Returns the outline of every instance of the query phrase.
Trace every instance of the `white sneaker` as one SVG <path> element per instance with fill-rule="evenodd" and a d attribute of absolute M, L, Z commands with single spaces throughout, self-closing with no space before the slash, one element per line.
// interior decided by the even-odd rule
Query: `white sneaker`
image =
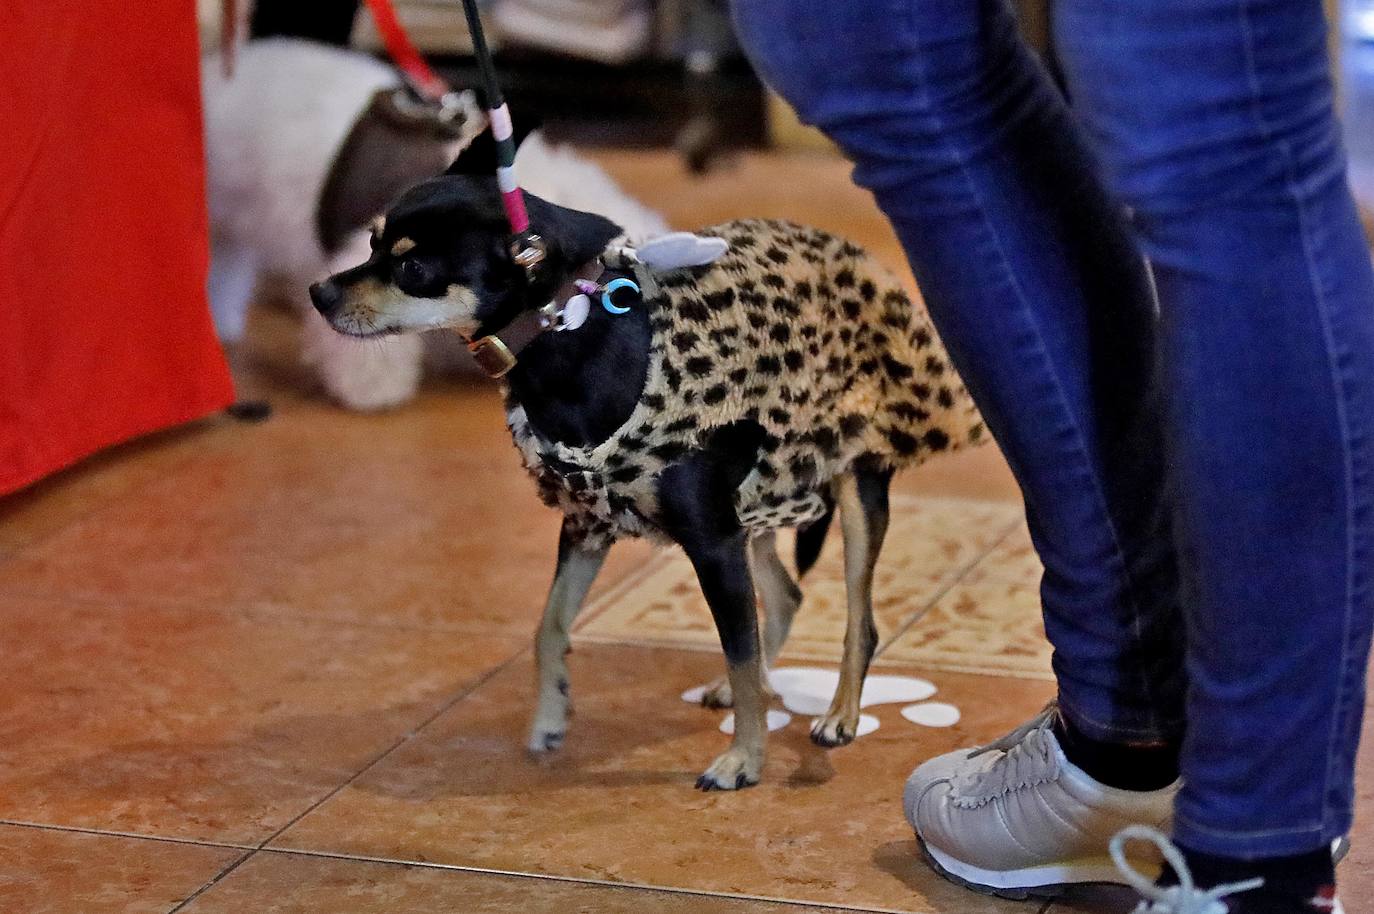
<path fill-rule="evenodd" d="M 934 758 L 914 770 L 904 791 L 904 811 L 933 867 L 951 880 L 982 892 L 1014 898 L 1057 894 L 1060 888 L 1074 883 L 1125 882 L 1108 852 L 1109 840 L 1125 827 L 1140 823 L 1168 830 L 1178 783 L 1157 791 L 1127 791 L 1100 784 L 1067 760 L 1051 728 L 1058 710 L 1053 703 L 1037 717 L 996 742 L 975 750 L 963 750 Z M 1133 846 L 1130 861 L 1139 872 L 1158 875 L 1162 862 L 1152 845 L 1142 850 Z"/>

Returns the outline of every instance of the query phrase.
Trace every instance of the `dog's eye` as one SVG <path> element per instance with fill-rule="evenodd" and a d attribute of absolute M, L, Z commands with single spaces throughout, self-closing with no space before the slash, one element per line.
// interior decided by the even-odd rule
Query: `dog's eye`
<path fill-rule="evenodd" d="M 395 280 L 398 285 L 407 286 L 421 286 L 430 278 L 430 270 L 426 265 L 414 258 L 404 258 L 394 264 L 393 271 Z"/>

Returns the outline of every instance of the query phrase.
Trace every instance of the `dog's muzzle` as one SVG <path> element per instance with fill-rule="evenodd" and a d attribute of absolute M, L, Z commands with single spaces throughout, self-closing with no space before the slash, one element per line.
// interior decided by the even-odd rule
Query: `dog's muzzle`
<path fill-rule="evenodd" d="M 329 280 L 313 283 L 309 288 L 309 292 L 312 303 L 318 312 L 325 317 L 329 317 L 338 310 L 343 300 L 343 290 L 339 285 Z"/>

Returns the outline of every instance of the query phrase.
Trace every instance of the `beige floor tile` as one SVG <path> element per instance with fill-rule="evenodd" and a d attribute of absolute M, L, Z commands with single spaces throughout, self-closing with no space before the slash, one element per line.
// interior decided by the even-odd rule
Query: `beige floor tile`
<path fill-rule="evenodd" d="M 900 810 L 901 785 L 913 766 L 925 757 L 1000 735 L 1034 714 L 1051 693 L 1047 684 L 933 673 L 940 697 L 961 707 L 964 719 L 949 729 L 922 729 L 901 719 L 897 705 L 875 709 L 883 728 L 844 749 L 828 753 L 810 745 L 802 719 L 771 735 L 769 764 L 763 784 L 737 794 L 695 792 L 692 782 L 728 740 L 716 729 L 723 715 L 681 702 L 679 691 L 717 675 L 721 658 L 704 653 L 627 647 L 583 646 L 572 657 L 572 691 L 577 710 L 567 745 L 558 757 L 536 762 L 523 749 L 534 687 L 528 662 L 512 664 L 402 748 L 287 831 L 273 846 L 762 896 L 905 911 L 1025 911 L 1026 907 L 971 895 L 940 879 L 920 863 Z"/>
<path fill-rule="evenodd" d="M 320 912 L 346 912 L 350 914 L 432 914 L 438 910 L 466 914 L 728 914 L 822 914 L 826 909 L 797 905 L 588 884 L 541 878 L 486 874 L 404 865 L 265 852 L 257 855 L 183 909 L 186 914 L 316 914 Z"/>
<path fill-rule="evenodd" d="M 926 496 L 964 498 L 987 501 L 992 500 L 1011 502 L 1019 506 L 1022 502 L 1020 491 L 1003 456 L 995 445 L 987 445 L 935 458 L 899 474 L 894 478 L 893 493 Z"/>
<path fill-rule="evenodd" d="M 266 423 L 229 429 L 232 441 L 198 452 L 188 464 L 72 524 L 0 565 L 0 592 L 210 607 L 246 607 L 364 622 L 531 635 L 554 565 L 559 518 L 539 502 L 506 434 L 495 391 L 455 391 L 428 395 L 408 409 L 381 416 L 351 416 L 319 403 L 289 403 Z M 641 543 L 618 548 L 602 578 L 610 582 L 647 552 Z"/>
<path fill-rule="evenodd" d="M 1051 680 L 1050 659 L 1052 650 L 1044 634 L 1037 587 L 1015 582 L 993 580 L 955 584 L 938 602 L 883 649 L 878 660 L 883 664 L 916 664 L 954 671 Z"/>
<path fill-rule="evenodd" d="M 0 497 L 0 560 L 122 497 L 131 495 L 192 459 L 197 449 L 207 447 L 224 433 L 231 421 L 220 416 L 150 436 L 103 452 L 18 492 Z"/>
<path fill-rule="evenodd" d="M 688 175 L 674 151 L 589 150 L 588 154 L 606 168 L 629 193 L 659 210 L 672 225 L 689 230 L 731 219 L 750 217 L 787 219 L 837 233 L 869 248 L 881 261 L 909 278 L 905 258 L 888 223 L 868 192 L 859 188 L 848 178 L 853 165 L 838 156 L 819 154 L 778 155 L 744 151 L 704 176 Z M 798 186 L 807 188 L 804 194 L 797 193 Z"/>
<path fill-rule="evenodd" d="M 10 914 L 164 914 L 191 895 L 242 854 L 241 850 L 0 825 L 0 910 Z"/>
<path fill-rule="evenodd" d="M 1050 663 L 1052 650 L 1044 634 L 1038 583 L 1043 570 L 1025 528 L 1021 523 L 881 650 L 881 663 L 913 664 L 954 671 L 1053 680 Z"/>
<path fill-rule="evenodd" d="M 107 606 L 9 597 L 0 602 L 0 642 L 7 652 L 0 673 L 0 819 L 234 843 L 259 843 L 338 786 L 481 676 L 525 646 L 509 639 L 418 635 L 408 631 L 315 624 L 194 609 Z"/>

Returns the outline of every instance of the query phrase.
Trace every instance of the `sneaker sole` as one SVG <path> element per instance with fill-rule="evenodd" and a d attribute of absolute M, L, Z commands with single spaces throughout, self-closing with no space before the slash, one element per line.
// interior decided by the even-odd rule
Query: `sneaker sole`
<path fill-rule="evenodd" d="M 1069 863 L 1005 871 L 987 870 L 961 862 L 926 844 L 918 834 L 917 842 L 927 863 L 940 875 L 951 882 L 981 894 L 1016 900 L 1057 898 L 1071 887 L 1089 885 L 1125 885 L 1110 857 L 1083 860 Z M 1161 867 L 1158 861 L 1131 860 L 1132 864 L 1150 879 L 1156 878 Z"/>

